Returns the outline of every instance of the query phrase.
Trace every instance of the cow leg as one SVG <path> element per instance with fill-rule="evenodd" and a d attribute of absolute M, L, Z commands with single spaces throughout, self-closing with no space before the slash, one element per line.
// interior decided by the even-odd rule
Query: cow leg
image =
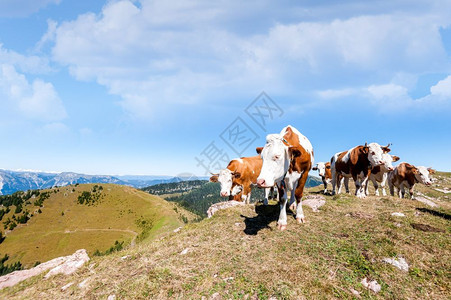
<path fill-rule="evenodd" d="M 389 182 L 389 188 L 391 197 L 392 196 L 394 196 L 394 186 L 393 182 L 389 179 L 388 184 Z"/>
<path fill-rule="evenodd" d="M 372 182 L 375 189 L 375 195 L 378 196 L 379 196 L 379 187 L 377 181 L 374 179 L 372 179 Z M 368 190 L 369 183 L 368 185 L 367 183 L 367 187 L 366 190 Z"/>
<path fill-rule="evenodd" d="M 335 195 L 337 180 L 337 176 L 335 168 L 333 168 L 331 169 L 332 183 L 331 181 L 332 187 L 332 195 Z"/>
<path fill-rule="evenodd" d="M 265 196 L 263 204 L 264 202 L 264 205 L 268 205 L 269 196 L 270 192 L 270 188 L 266 188 L 264 189 L 265 191 Z"/>
<path fill-rule="evenodd" d="M 345 183 L 344 184 L 346 193 L 350 194 L 348 193 L 350 193 L 349 188 L 349 178 L 347 177 L 342 177 L 341 180 L 341 184 Z"/>
<path fill-rule="evenodd" d="M 400 189 L 399 194 L 400 192 L 400 198 L 404 198 L 405 194 L 405 190 L 404 183 L 401 183 L 400 185 Z"/>
<path fill-rule="evenodd" d="M 281 197 L 280 207 L 280 212 L 278 222 L 278 229 L 280 229 L 282 231 L 286 229 L 287 223 L 286 205 L 287 203 L 286 190 L 285 190 Z"/>
<path fill-rule="evenodd" d="M 324 194 L 328 193 L 327 192 L 327 182 L 325 176 L 324 177 L 323 175 L 322 180 L 324 187 Z"/>
<path fill-rule="evenodd" d="M 414 183 L 409 189 L 409 193 L 412 200 L 414 200 L 415 199 L 414 194 Z"/>
<path fill-rule="evenodd" d="M 338 175 L 336 179 L 337 183 L 338 181 L 337 187 L 338 185 L 338 192 L 336 193 L 340 194 L 342 189 L 343 183 L 343 179 L 341 179 L 339 175 Z"/>
<path fill-rule="evenodd" d="M 381 188 L 383 197 L 384 196 L 386 196 L 386 192 L 385 188 L 387 180 L 388 175 L 386 174 L 388 173 L 384 173 L 382 177 Z"/>
<path fill-rule="evenodd" d="M 365 177 L 364 178 L 360 183 L 359 196 L 357 197 L 361 198 L 365 198 L 366 196 L 365 191 L 366 187 L 368 184 L 368 177 L 369 176 Z"/>
<path fill-rule="evenodd" d="M 302 199 L 304 187 L 308 177 L 308 173 L 304 172 L 298 182 L 298 185 L 295 191 L 295 195 L 297 204 L 296 213 L 296 219 L 298 223 L 305 223 L 305 218 L 302 206 Z"/>

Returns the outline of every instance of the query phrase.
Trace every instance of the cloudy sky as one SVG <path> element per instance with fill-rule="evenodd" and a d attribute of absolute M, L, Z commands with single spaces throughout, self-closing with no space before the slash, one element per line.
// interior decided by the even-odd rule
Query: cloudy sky
<path fill-rule="evenodd" d="M 451 172 L 451 2 L 438 0 L 410 1 L 405 0 L 337 1 L 176 1 L 144 0 L 138 1 L 0 0 L 0 168 L 54 171 L 72 171 L 91 174 L 128 174 L 173 175 L 189 173 L 200 175 L 226 165 L 225 161 L 233 157 L 254 155 L 256 147 L 264 144 L 266 134 L 279 132 L 285 125 L 292 124 L 312 142 L 316 161 L 327 161 L 335 153 L 366 142 L 392 143 L 392 153 L 411 163 Z"/>

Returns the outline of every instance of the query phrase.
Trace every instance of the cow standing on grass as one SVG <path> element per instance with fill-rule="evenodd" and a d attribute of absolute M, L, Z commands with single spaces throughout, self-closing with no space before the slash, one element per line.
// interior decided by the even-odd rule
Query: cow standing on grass
<path fill-rule="evenodd" d="M 264 188 L 271 187 L 276 183 L 279 188 L 280 212 L 278 222 L 278 228 L 285 231 L 287 224 L 287 216 L 286 212 L 287 196 L 287 192 L 291 190 L 291 199 L 296 201 L 297 206 L 296 211 L 296 220 L 300 223 L 306 222 L 301 203 L 304 187 L 308 177 L 308 173 L 314 164 L 313 148 L 309 140 L 295 128 L 291 126 L 284 127 L 280 134 L 269 134 L 266 138 L 266 144 L 261 151 L 261 156 L 263 160 L 262 170 L 257 180 L 257 185 Z"/>
<path fill-rule="evenodd" d="M 330 162 L 325 162 L 327 163 L 322 162 L 318 162 L 315 167 L 312 168 L 312 170 L 317 170 L 320 177 L 321 177 L 324 187 L 324 194 L 328 193 L 327 192 L 327 187 L 328 183 L 331 183 L 332 178 Z"/>
<path fill-rule="evenodd" d="M 220 182 L 221 188 L 220 195 L 223 197 L 229 197 L 229 200 L 243 201 L 248 204 L 250 203 L 251 193 L 251 185 L 257 183 L 257 178 L 260 173 L 262 166 L 262 160 L 260 156 L 256 156 L 252 157 L 243 157 L 230 161 L 226 169 L 222 169 L 218 174 L 213 174 L 210 178 L 210 182 Z M 265 204 L 267 204 L 270 191 L 274 191 L 274 188 L 265 189 Z"/>
<path fill-rule="evenodd" d="M 400 158 L 397 156 L 391 155 L 385 152 L 383 155 L 384 164 L 376 167 L 372 167 L 369 178 L 372 182 L 375 189 L 375 195 L 379 197 L 379 187 L 381 188 L 383 197 L 387 195 L 386 194 L 385 187 L 389 172 L 394 170 L 392 163 L 398 161 Z M 368 189 L 369 185 L 368 183 L 365 190 L 367 196 L 369 194 Z"/>
<path fill-rule="evenodd" d="M 370 143 L 369 146 L 366 142 L 364 146 L 357 146 L 347 151 L 337 153 L 331 158 L 332 184 L 333 189 L 332 193 L 335 194 L 335 189 L 338 181 L 338 193 L 341 193 L 341 185 L 339 181 L 339 177 L 340 175 L 344 177 L 344 182 L 347 194 L 349 191 L 349 185 L 348 187 L 349 179 L 352 177 L 355 182 L 356 187 L 356 191 L 355 195 L 360 198 L 366 198 L 365 189 L 369 176 L 371 168 L 384 164 L 383 153 L 387 153 L 391 150 L 387 147 L 389 146 L 383 147 L 376 143 Z"/>
<path fill-rule="evenodd" d="M 404 198 L 405 194 L 405 188 L 408 188 L 410 193 L 411 199 L 414 199 L 414 187 L 415 183 L 420 183 L 428 186 L 432 185 L 432 180 L 429 175 L 436 173 L 434 169 L 421 166 L 416 167 L 413 165 L 403 162 L 396 167 L 394 171 L 390 172 L 388 176 L 388 181 L 391 195 L 394 196 L 394 188 L 396 187 L 398 190 L 398 194 L 400 198 Z"/>

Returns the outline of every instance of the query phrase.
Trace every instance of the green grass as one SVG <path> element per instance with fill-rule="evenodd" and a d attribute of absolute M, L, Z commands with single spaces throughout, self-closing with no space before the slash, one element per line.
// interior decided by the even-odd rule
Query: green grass
<path fill-rule="evenodd" d="M 126 186 L 104 184 L 101 198 L 94 205 L 78 204 L 77 197 L 83 193 L 92 190 L 93 184 L 57 188 L 59 192 L 50 194 L 50 198 L 44 201 L 44 206 L 40 208 L 42 213 L 37 213 L 24 225 L 20 225 L 7 234 L 6 238 L 0 246 L 0 254 L 7 253 L 10 257 L 7 263 L 19 260 L 27 267 L 31 266 L 37 261 L 43 262 L 59 256 L 68 255 L 84 247 L 91 255 L 95 250 L 104 251 L 113 245 L 116 240 L 123 242 L 127 245 L 138 237 L 140 242 L 147 239 L 151 239 L 163 233 L 183 225 L 179 215 L 173 209 L 174 205 L 159 198 Z M 144 228 L 136 223 L 141 219 L 146 219 L 150 225 Z M 31 204 L 23 207 L 31 212 L 37 211 L 38 207 Z M 7 220 L 8 215 L 2 219 Z"/>
<path fill-rule="evenodd" d="M 277 230 L 278 205 L 273 201 L 266 207 L 259 204 L 236 207 L 218 212 L 213 218 L 189 224 L 176 234 L 172 232 L 160 239 L 145 242 L 105 257 L 95 257 L 84 267 L 71 276 L 58 276 L 45 280 L 31 279 L 16 286 L 0 291 L 0 298 L 29 298 L 39 295 L 43 298 L 88 299 L 104 298 L 113 294 L 120 299 L 198 299 L 218 293 L 224 299 L 245 299 L 250 297 L 288 299 L 354 299 L 351 289 L 358 291 L 362 299 L 448 299 L 450 294 L 451 246 L 450 239 L 451 225 L 448 217 L 451 213 L 449 200 L 443 192 L 435 201 L 441 207 L 433 210 L 445 213 L 441 216 L 419 209 L 428 207 L 417 201 L 386 196 L 358 199 L 352 195 L 326 196 L 326 204 L 316 213 L 306 206 L 305 213 L 308 223 L 299 225 L 290 213 L 287 230 L 283 232 Z M 410 266 L 409 272 L 404 272 L 391 265 L 381 262 L 384 257 L 404 256 Z M 360 282 L 365 277 L 382 285 L 381 293 L 376 294 L 364 288 Z M 412 223 L 428 224 L 445 232 L 424 232 L 411 227 Z M 90 282 L 86 288 L 78 288 L 77 284 L 88 278 Z M 75 284 L 65 292 L 61 292 L 61 287 L 71 282 Z M 405 213 L 405 218 L 391 216 L 392 211 Z M 320 193 L 322 187 L 308 189 L 308 193 Z M 429 188 L 418 187 L 424 194 Z M 184 255 L 179 254 L 186 248 L 188 253 Z M 451 182 L 442 184 L 451 186 Z"/>

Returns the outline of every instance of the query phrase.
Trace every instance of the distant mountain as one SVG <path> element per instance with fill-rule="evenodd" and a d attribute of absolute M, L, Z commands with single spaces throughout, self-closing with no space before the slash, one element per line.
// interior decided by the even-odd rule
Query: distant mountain
<path fill-rule="evenodd" d="M 11 194 L 17 191 L 21 191 L 50 188 L 56 186 L 64 186 L 72 184 L 97 183 L 111 183 L 132 186 L 136 188 L 141 188 L 164 183 L 171 183 L 192 180 L 193 176 L 184 176 L 184 174 L 176 177 L 166 176 L 138 175 L 115 176 L 105 175 L 89 175 L 70 172 L 54 173 L 27 171 L 13 171 L 0 169 L 0 195 L 4 195 Z M 204 176 L 198 179 L 205 179 Z"/>
<path fill-rule="evenodd" d="M 21 191 L 50 188 L 56 186 L 65 186 L 71 184 L 82 183 L 111 183 L 127 185 L 132 185 L 115 177 L 106 175 L 88 175 L 69 172 L 57 173 L 53 173 L 22 171 L 18 171 L 0 170 L 0 195 L 11 194 L 17 191 Z"/>

